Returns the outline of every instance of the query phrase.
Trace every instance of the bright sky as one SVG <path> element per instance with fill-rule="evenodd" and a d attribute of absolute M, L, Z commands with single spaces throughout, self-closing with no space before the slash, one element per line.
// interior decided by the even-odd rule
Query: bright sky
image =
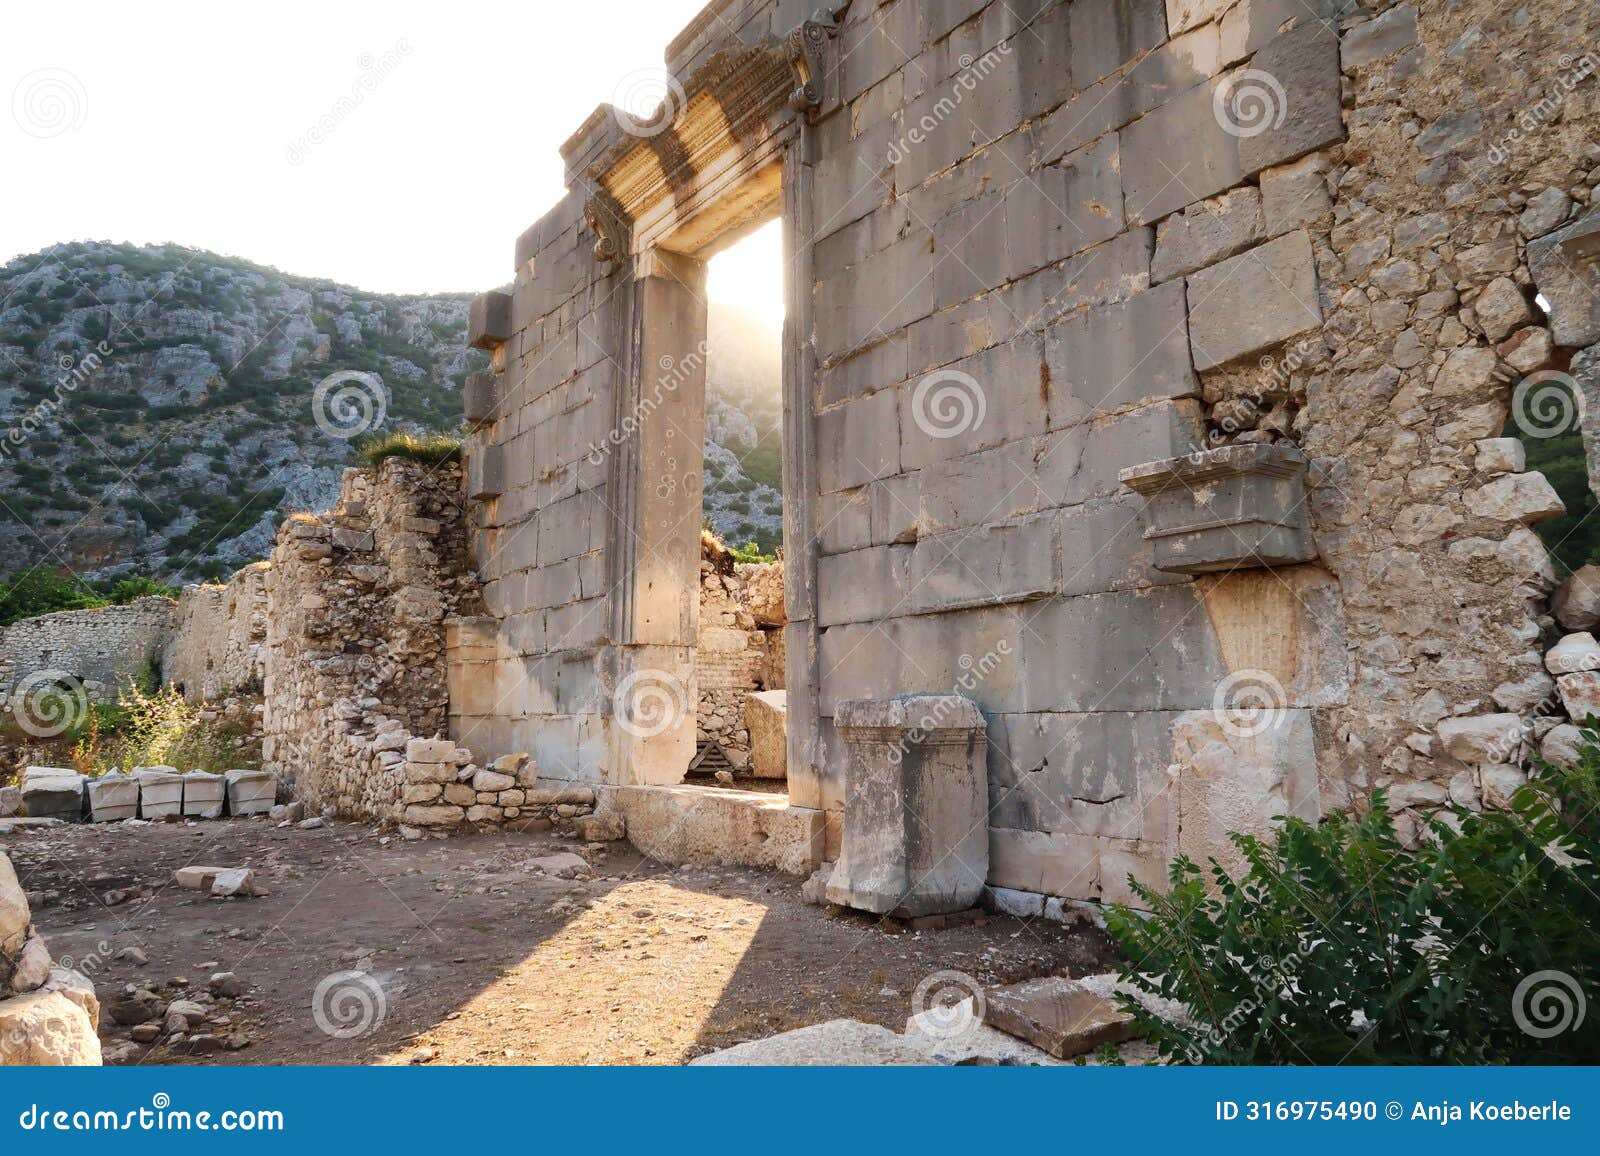
<path fill-rule="evenodd" d="M 703 0 L 597 0 L 523 3 L 285 0 L 265 6 L 217 2 L 149 5 L 81 0 L 73 3 L 7 3 L 0 45 L 0 92 L 9 98 L 9 115 L 0 118 L 0 262 L 70 239 L 181 243 L 382 292 L 480 291 L 509 281 L 515 237 L 563 194 L 559 146 L 600 102 L 653 105 L 664 47 L 700 8 Z M 778 313 L 778 232 L 772 228 L 715 263 L 711 296 Z M 307 136 L 320 121 L 330 129 L 319 143 Z"/>

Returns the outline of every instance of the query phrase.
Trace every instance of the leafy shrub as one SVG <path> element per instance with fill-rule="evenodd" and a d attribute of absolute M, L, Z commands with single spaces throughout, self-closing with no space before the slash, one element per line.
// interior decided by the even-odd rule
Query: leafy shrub
<path fill-rule="evenodd" d="M 245 733 L 238 725 L 202 721 L 200 706 L 190 703 L 172 687 L 151 692 L 130 684 L 123 689 L 119 702 L 96 704 L 71 733 L 73 764 L 84 773 L 100 775 L 112 770 L 130 771 L 133 767 L 167 765 L 183 771 L 200 769 L 216 773 L 247 765 Z"/>
<path fill-rule="evenodd" d="M 437 465 L 460 460 L 461 440 L 455 435 L 440 433 L 422 435 L 400 432 L 370 435 L 357 445 L 357 454 L 371 466 L 376 467 L 389 457 L 401 457 L 431 465 Z"/>
<path fill-rule="evenodd" d="M 1457 812 L 1431 824 L 1422 848 L 1408 852 L 1397 840 L 1384 794 L 1374 792 L 1369 812 L 1357 819 L 1334 814 L 1315 826 L 1290 818 L 1271 842 L 1236 833 L 1232 838 L 1249 863 L 1243 878 L 1232 878 L 1212 860 L 1210 892 L 1200 868 L 1184 857 L 1172 864 L 1168 894 L 1134 884 L 1148 919 L 1120 906 L 1108 912 L 1108 927 L 1129 962 L 1123 976 L 1138 989 L 1181 1003 L 1186 1016 L 1166 1018 L 1122 999 L 1169 1060 L 1214 1064 L 1399 1063 L 1594 1063 L 1600 1059 L 1600 756 L 1592 745 L 1578 768 L 1540 767 L 1506 812 Z"/>

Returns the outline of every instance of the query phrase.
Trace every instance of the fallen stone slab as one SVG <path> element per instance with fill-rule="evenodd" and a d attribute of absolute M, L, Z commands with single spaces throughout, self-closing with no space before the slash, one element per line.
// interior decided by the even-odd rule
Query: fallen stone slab
<path fill-rule="evenodd" d="M 954 1065 L 988 1064 L 1004 1066 L 1058 1066 L 1067 1062 L 1025 1041 L 985 1024 L 974 1006 L 974 999 L 970 997 L 949 1007 L 926 1010 L 909 1017 L 902 1039 L 923 1052 L 936 1063 Z"/>
<path fill-rule="evenodd" d="M 174 870 L 174 880 L 177 885 L 186 889 L 209 892 L 217 876 L 228 869 L 224 867 L 192 865 Z"/>
<path fill-rule="evenodd" d="M 221 870 L 214 878 L 210 888 L 210 895 L 224 897 L 249 896 L 258 894 L 253 871 L 247 867 Z"/>
<path fill-rule="evenodd" d="M 21 789 L 23 808 L 30 818 L 53 818 L 68 822 L 78 822 L 83 816 L 86 776 L 66 768 L 38 767 L 25 767 Z"/>
<path fill-rule="evenodd" d="M 214 819 L 222 816 L 226 803 L 226 781 L 223 776 L 198 770 L 194 770 L 182 775 L 183 797 L 182 814 L 187 817 Z"/>
<path fill-rule="evenodd" d="M 1108 997 L 1086 988 L 1081 982 L 1049 976 L 987 991 L 981 1007 L 983 1021 L 992 1027 L 1031 1044 L 1062 1060 L 1094 1051 L 1105 1044 L 1120 1044 L 1138 1035 L 1135 1019 Z"/>
<path fill-rule="evenodd" d="M 97 823 L 119 821 L 137 818 L 140 805 L 140 783 L 116 770 L 88 781 L 87 790 L 91 821 Z"/>
<path fill-rule="evenodd" d="M 934 1066 L 939 1064 L 922 1048 L 882 1026 L 849 1019 L 838 1019 L 727 1048 L 690 1061 L 690 1066 Z"/>
<path fill-rule="evenodd" d="M 277 789 L 277 779 L 269 772 L 260 770 L 234 769 L 225 772 L 228 812 L 236 817 L 269 813 L 274 809 Z"/>
<path fill-rule="evenodd" d="M 166 765 L 144 768 L 135 768 L 131 775 L 140 783 L 140 810 L 142 818 L 149 819 L 181 816 L 183 812 L 183 776 L 174 768 Z"/>
<path fill-rule="evenodd" d="M 61 825 L 63 820 L 55 818 L 35 818 L 23 816 L 0 820 L 0 835 L 7 835 L 16 833 L 20 831 L 42 829 Z"/>

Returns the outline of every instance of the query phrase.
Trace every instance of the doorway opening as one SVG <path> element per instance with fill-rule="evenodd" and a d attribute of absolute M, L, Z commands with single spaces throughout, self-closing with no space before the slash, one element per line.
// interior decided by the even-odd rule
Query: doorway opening
<path fill-rule="evenodd" d="M 786 682 L 782 468 L 784 443 L 782 378 L 784 283 L 781 219 L 771 219 L 714 254 L 707 265 L 705 418 L 698 618 L 694 663 L 695 747 L 685 781 L 777 793 L 786 791 Z"/>

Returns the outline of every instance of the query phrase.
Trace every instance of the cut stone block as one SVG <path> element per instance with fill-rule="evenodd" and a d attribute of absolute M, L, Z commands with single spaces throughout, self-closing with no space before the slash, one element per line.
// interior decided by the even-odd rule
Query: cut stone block
<path fill-rule="evenodd" d="M 1196 395 L 1200 386 L 1191 363 L 1183 283 L 1173 282 L 1109 305 L 1085 311 L 1059 323 L 1047 333 L 1046 354 L 1050 383 L 1050 428 L 1062 428 L 1153 398 L 1175 398 Z"/>
<path fill-rule="evenodd" d="M 235 769 L 225 772 L 226 789 L 229 813 L 235 816 L 242 816 L 269 813 L 276 802 L 277 779 L 268 771 L 245 769 Z"/>
<path fill-rule="evenodd" d="M 717 862 L 772 868 L 802 878 L 816 869 L 823 859 L 824 819 L 821 810 L 790 805 L 782 796 L 740 790 L 692 786 L 640 786 L 596 787 L 597 814 L 619 814 L 625 821 L 629 842 L 647 857 L 669 864 L 706 864 Z"/>
<path fill-rule="evenodd" d="M 512 297 L 502 290 L 493 290 L 480 295 L 472 301 L 469 308 L 468 343 L 471 347 L 491 351 L 506 342 L 511 334 L 511 313 Z"/>
<path fill-rule="evenodd" d="M 1590 346 L 1600 341 L 1600 214 L 1593 214 L 1527 245 L 1527 262 L 1539 294 L 1544 300 L 1555 342 L 1566 347 Z"/>
<path fill-rule="evenodd" d="M 111 772 L 103 776 L 88 780 L 87 787 L 91 822 L 108 822 L 136 818 L 139 812 L 140 792 L 139 782 L 118 772 Z"/>
<path fill-rule="evenodd" d="M 1271 567 L 1297 564 L 1317 557 L 1307 515 L 1304 478 L 1308 459 L 1297 449 L 1279 446 L 1237 445 L 1129 468 L 1120 474 L 1123 484 L 1148 498 L 1144 514 L 1145 538 L 1152 543 L 1154 568 L 1167 572 L 1194 574 L 1250 567 Z"/>
<path fill-rule="evenodd" d="M 406 745 L 406 760 L 411 763 L 420 764 L 455 764 L 457 746 L 453 740 L 445 739 L 419 739 L 409 740 Z"/>
<path fill-rule="evenodd" d="M 216 878 L 229 868 L 213 866 L 190 865 L 174 870 L 174 881 L 179 887 L 209 893 Z"/>
<path fill-rule="evenodd" d="M 1389 10 L 1376 18 L 1353 28 L 1346 33 L 1342 43 L 1342 65 L 1345 70 L 1352 71 L 1413 46 L 1419 43 L 1418 8 L 1413 4 L 1405 4 Z"/>
<path fill-rule="evenodd" d="M 465 417 L 468 422 L 479 422 L 497 420 L 504 415 L 499 413 L 500 397 L 500 376 L 490 371 L 481 371 L 468 375 L 463 392 Z"/>
<path fill-rule="evenodd" d="M 785 779 L 787 772 L 787 692 L 783 690 L 750 693 L 745 699 L 744 720 L 749 732 L 752 758 L 751 769 L 756 777 L 766 779 Z"/>
<path fill-rule="evenodd" d="M 1162 221 L 1158 228 L 1156 249 L 1151 269 L 1151 281 L 1161 282 L 1196 271 L 1231 257 L 1265 239 L 1261 193 L 1255 188 L 1247 186 L 1188 208 Z"/>
<path fill-rule="evenodd" d="M 211 882 L 208 890 L 211 895 L 226 897 L 253 895 L 257 893 L 253 871 L 248 868 L 231 868 L 218 871 Z"/>
<path fill-rule="evenodd" d="M 505 491 L 503 472 L 503 446 L 486 443 L 472 445 L 467 455 L 468 497 L 475 499 L 497 497 Z"/>
<path fill-rule="evenodd" d="M 1253 56 L 1249 69 L 1228 93 L 1238 101 L 1234 110 L 1247 118 L 1254 109 L 1243 96 L 1252 79 L 1263 74 L 1274 79 L 1278 87 L 1267 91 L 1268 102 L 1274 104 L 1271 121 L 1264 123 L 1244 120 L 1249 126 L 1237 139 L 1241 167 L 1247 175 L 1291 161 L 1315 150 L 1345 139 L 1341 102 L 1340 41 L 1338 33 L 1326 22 L 1311 19 L 1274 39 Z"/>
<path fill-rule="evenodd" d="M 1202 372 L 1277 346 L 1299 335 L 1320 328 L 1323 320 L 1318 293 L 1318 282 L 1309 235 L 1301 229 L 1190 276 L 1188 283 L 1190 334 L 1195 368 Z"/>
<path fill-rule="evenodd" d="M 183 777 L 174 767 L 135 768 L 132 776 L 139 781 L 141 817 L 149 819 L 183 815 Z"/>
<path fill-rule="evenodd" d="M 22 809 L 22 793 L 19 787 L 8 786 L 0 788 L 0 818 L 6 818 L 20 814 Z"/>
<path fill-rule="evenodd" d="M 190 817 L 219 818 L 223 813 L 226 802 L 226 781 L 223 776 L 196 770 L 183 775 L 183 801 L 182 814 Z"/>
<path fill-rule="evenodd" d="M 1138 1034 L 1134 1018 L 1113 1001 L 1086 989 L 1076 981 L 1052 976 L 990 990 L 981 1004 L 984 1023 L 1034 1045 L 1062 1060 L 1094 1051 L 1103 1045 L 1124 1043 Z"/>
<path fill-rule="evenodd" d="M 22 786 L 23 808 L 31 818 L 53 818 L 69 822 L 79 821 L 83 814 L 86 777 L 69 769 L 46 767 L 27 767 L 24 771 Z"/>
<path fill-rule="evenodd" d="M 830 902 L 879 914 L 907 917 L 956 912 L 976 905 L 988 873 L 986 723 L 976 704 L 960 695 L 908 695 L 897 698 L 853 700 L 838 704 L 834 724 L 848 751 L 842 853 L 826 889 Z"/>
<path fill-rule="evenodd" d="M 885 1027 L 847 1019 L 839 1019 L 737 1045 L 690 1061 L 690 1066 L 933 1066 L 937 1063 L 926 1052 Z"/>

